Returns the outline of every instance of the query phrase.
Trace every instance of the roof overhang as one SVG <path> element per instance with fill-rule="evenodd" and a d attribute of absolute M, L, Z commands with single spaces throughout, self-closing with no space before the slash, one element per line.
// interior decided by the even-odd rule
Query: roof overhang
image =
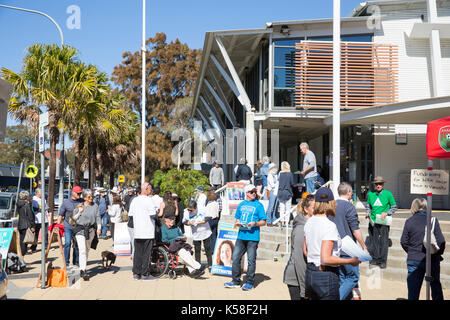
<path fill-rule="evenodd" d="M 450 96 L 443 96 L 445 97 L 440 97 L 418 100 L 397 103 L 375 107 L 370 107 L 362 109 L 343 112 L 340 114 L 341 125 L 360 124 L 425 124 L 430 121 L 445 117 L 447 117 L 450 113 Z M 324 119 L 324 124 L 330 127 L 333 123 L 333 117 L 330 116 Z"/>
<path fill-rule="evenodd" d="M 414 39 L 430 39 L 430 37 L 432 30 L 438 30 L 440 31 L 439 36 L 441 39 L 450 39 L 450 23 L 415 23 L 411 32 L 409 36 L 409 38 Z"/>

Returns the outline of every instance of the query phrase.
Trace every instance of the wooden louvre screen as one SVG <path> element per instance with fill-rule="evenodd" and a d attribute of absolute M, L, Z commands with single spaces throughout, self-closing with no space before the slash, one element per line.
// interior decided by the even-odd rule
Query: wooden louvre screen
<path fill-rule="evenodd" d="M 398 46 L 394 45 L 356 42 L 341 42 L 341 109 L 355 109 L 376 106 L 396 102 L 398 98 Z M 331 109 L 333 105 L 333 42 L 321 42 L 307 41 L 296 44 L 295 57 L 295 83 L 294 104 L 297 109 Z"/>

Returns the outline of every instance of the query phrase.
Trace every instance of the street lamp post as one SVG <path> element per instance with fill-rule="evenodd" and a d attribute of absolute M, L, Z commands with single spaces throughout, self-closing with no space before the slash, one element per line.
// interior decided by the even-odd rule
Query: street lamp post
<path fill-rule="evenodd" d="M 142 55 L 142 90 L 141 97 L 142 101 L 141 105 L 142 111 L 142 124 L 141 122 L 142 130 L 142 138 L 141 161 L 141 186 L 145 181 L 145 131 L 146 115 L 145 111 L 146 97 L 146 49 L 145 37 L 146 15 L 146 0 L 143 0 L 143 7 L 142 16 L 143 20 L 142 29 L 142 49 L 141 47 Z"/>
<path fill-rule="evenodd" d="M 341 58 L 340 27 L 340 0 L 333 0 L 333 117 L 332 136 L 333 146 L 332 148 L 333 152 L 332 156 L 333 164 L 332 168 L 333 186 L 333 192 L 337 195 L 337 187 L 340 182 L 340 62 Z"/>
<path fill-rule="evenodd" d="M 41 242 L 42 246 L 41 253 L 41 288 L 44 289 L 46 281 L 45 264 L 45 240 L 47 236 L 46 234 L 45 221 L 45 178 L 43 170 L 44 166 L 45 157 L 44 156 L 44 152 L 41 152 L 41 175 L 42 185 L 41 208 L 41 231 L 42 233 L 41 237 L 42 241 Z M 45 17 L 51 21 L 57 28 L 59 32 L 61 40 L 61 48 L 64 44 L 64 40 L 62 30 L 54 19 L 48 15 L 42 12 L 34 10 L 16 7 L 9 6 L 0 4 L 0 7 L 21 11 L 33 13 L 41 15 Z M 60 197 L 62 197 L 60 189 Z"/>

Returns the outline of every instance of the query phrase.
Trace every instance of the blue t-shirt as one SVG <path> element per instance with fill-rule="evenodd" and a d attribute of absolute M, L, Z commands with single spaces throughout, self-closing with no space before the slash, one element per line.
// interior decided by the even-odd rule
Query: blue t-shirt
<path fill-rule="evenodd" d="M 255 222 L 268 219 L 265 213 L 264 207 L 261 202 L 257 200 L 251 201 L 243 200 L 239 205 L 237 209 L 235 214 L 235 218 L 239 220 L 241 224 L 247 224 L 251 222 Z M 254 225 L 251 229 L 241 227 L 238 234 L 238 239 L 245 240 L 256 241 L 260 241 L 260 227 Z"/>

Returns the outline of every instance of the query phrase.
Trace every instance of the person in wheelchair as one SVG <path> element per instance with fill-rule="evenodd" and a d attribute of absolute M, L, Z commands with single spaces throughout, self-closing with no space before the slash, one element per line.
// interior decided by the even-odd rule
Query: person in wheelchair
<path fill-rule="evenodd" d="M 174 213 L 169 213 L 164 215 L 164 223 L 161 229 L 161 242 L 169 244 L 169 251 L 172 252 L 177 253 L 179 257 L 183 260 L 189 272 L 189 276 L 193 278 L 198 278 L 205 273 L 204 269 L 199 262 L 195 260 L 192 254 L 192 247 L 186 242 L 186 238 L 179 228 L 175 224 L 175 218 L 176 218 Z"/>

